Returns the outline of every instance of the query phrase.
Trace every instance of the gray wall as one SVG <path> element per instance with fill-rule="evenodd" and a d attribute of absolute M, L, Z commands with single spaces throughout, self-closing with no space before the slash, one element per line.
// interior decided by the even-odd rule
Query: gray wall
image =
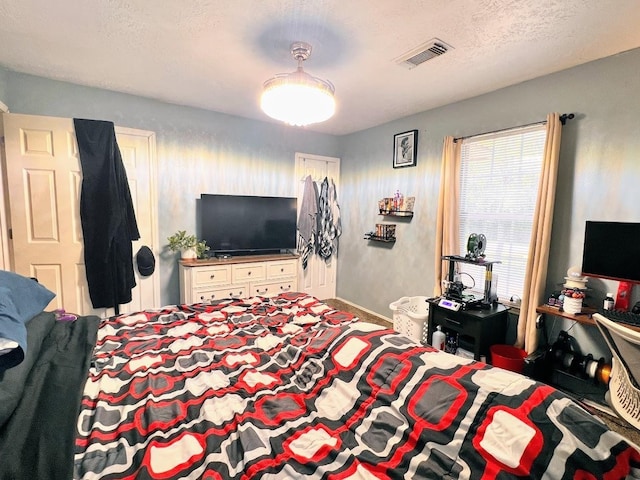
<path fill-rule="evenodd" d="M 569 267 L 581 264 L 585 220 L 640 221 L 640 76 L 640 50 L 635 50 L 430 111 L 341 138 L 340 150 L 342 159 L 341 184 L 342 219 L 347 226 L 340 247 L 338 290 L 340 296 L 374 311 L 391 315 L 388 305 L 402 296 L 432 295 L 434 283 L 434 240 L 443 138 L 448 135 L 465 136 L 544 120 L 548 112 L 575 113 L 577 118 L 568 122 L 563 130 L 547 286 L 547 292 L 559 288 Z M 397 222 L 397 242 L 391 247 L 365 242 L 361 236 L 381 220 L 376 213 L 377 199 L 393 194 L 398 189 L 405 195 L 416 196 L 415 216 L 411 222 Z M 392 169 L 392 139 L 394 134 L 413 129 L 419 130 L 418 160 L 415 168 Z M 554 317 L 548 321 L 551 339 L 555 339 L 560 329 L 570 329 L 585 353 L 607 353 L 596 327 L 576 325 Z M 599 304 L 606 291 L 616 292 L 618 283 L 593 279 L 589 283 L 592 304 Z M 640 300 L 640 287 L 636 287 L 632 301 Z M 500 195 L 500 185 L 495 185 L 495 194 Z"/>
<path fill-rule="evenodd" d="M 300 152 L 342 157 L 341 185 L 339 193 L 343 226 L 338 264 L 338 296 L 386 316 L 392 316 L 388 305 L 402 296 L 432 295 L 434 280 L 434 236 L 443 136 L 463 136 L 545 120 L 547 112 L 575 113 L 577 117 L 564 127 L 547 286 L 549 292 L 560 285 L 569 266 L 580 265 L 585 220 L 640 221 L 640 163 L 637 158 L 640 153 L 640 75 L 640 53 L 638 49 L 406 118 L 351 135 L 335 137 L 104 91 L 0 70 L 0 98 L 14 113 L 107 119 L 119 125 L 157 132 L 160 230 L 161 241 L 178 229 L 196 229 L 195 199 L 203 192 L 295 195 L 294 152 Z M 396 191 L 416 197 L 415 216 L 411 221 L 398 221 L 397 241 L 392 247 L 367 243 L 362 236 L 382 220 L 377 216 L 377 200 Z M 392 135 L 412 129 L 420 130 L 417 167 L 392 169 Z M 585 353 L 607 352 L 595 327 L 576 325 L 552 317 L 548 323 L 552 340 L 560 329 L 570 329 Z M 172 303 L 179 300 L 175 258 L 161 259 L 162 303 Z M 589 281 L 594 304 L 608 291 L 617 289 L 616 282 Z M 640 298 L 640 288 L 636 288 L 632 302 Z"/>
<path fill-rule="evenodd" d="M 337 137 L 296 129 L 193 108 L 181 107 L 144 98 L 75 85 L 7 71 L 0 68 L 0 92 L 4 91 L 4 101 L 12 113 L 16 113 L 74 118 L 88 118 L 112 121 L 119 126 L 155 131 L 157 141 L 157 162 L 159 237 L 161 246 L 166 244 L 166 238 L 179 229 L 198 233 L 196 202 L 201 193 L 246 194 L 284 196 L 297 196 L 294 159 L 296 152 L 338 156 Z M 176 255 L 165 251 L 159 259 L 162 305 L 179 302 L 179 283 Z"/>
<path fill-rule="evenodd" d="M 6 91 L 6 86 L 8 82 L 7 78 L 9 74 L 7 70 L 0 66 L 0 102 L 1 102 L 6 104 L 6 100 L 7 96 Z"/>

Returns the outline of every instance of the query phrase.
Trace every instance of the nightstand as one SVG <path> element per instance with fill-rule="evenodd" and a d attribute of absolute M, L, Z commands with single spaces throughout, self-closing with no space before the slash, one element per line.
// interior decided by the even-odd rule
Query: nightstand
<path fill-rule="evenodd" d="M 476 310 L 472 309 L 455 311 L 438 305 L 439 298 L 429 301 L 428 336 L 428 344 L 432 343 L 432 335 L 438 324 L 445 333 L 458 333 L 458 346 L 473 353 L 476 360 L 480 360 L 481 356 L 486 356 L 489 361 L 489 347 L 494 344 L 503 344 L 505 340 L 508 321 L 508 310 L 503 304 L 496 304 L 488 309 Z"/>

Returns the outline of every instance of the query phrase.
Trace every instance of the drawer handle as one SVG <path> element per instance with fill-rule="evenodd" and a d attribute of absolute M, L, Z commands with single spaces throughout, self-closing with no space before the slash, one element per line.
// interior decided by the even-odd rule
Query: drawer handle
<path fill-rule="evenodd" d="M 215 278 L 215 274 L 211 274 L 210 277 L 210 279 L 214 279 Z"/>
<path fill-rule="evenodd" d="M 462 325 L 462 322 L 451 319 L 447 317 L 447 318 L 444 319 L 449 323 L 451 323 L 459 326 Z"/>
<path fill-rule="evenodd" d="M 284 268 L 280 268 L 282 269 L 279 271 L 284 272 Z"/>
<path fill-rule="evenodd" d="M 262 291 L 261 291 L 258 289 L 256 290 L 257 294 L 263 294 L 268 292 L 268 288 L 266 288 Z"/>
<path fill-rule="evenodd" d="M 248 276 L 250 276 L 252 272 L 250 270 L 248 273 Z"/>
<path fill-rule="evenodd" d="M 290 290 L 291 286 L 292 285 L 287 285 L 289 286 L 285 287 L 281 285 L 280 288 L 280 289 L 284 291 L 289 290 Z"/>

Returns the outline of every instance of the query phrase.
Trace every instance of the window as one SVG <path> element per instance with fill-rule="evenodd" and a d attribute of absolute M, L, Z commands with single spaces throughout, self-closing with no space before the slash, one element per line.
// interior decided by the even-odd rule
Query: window
<path fill-rule="evenodd" d="M 520 128 L 464 139 L 461 151 L 460 192 L 460 246 L 466 252 L 469 235 L 473 233 L 486 235 L 485 259 L 502 262 L 493 266 L 493 281 L 500 301 L 508 301 L 514 296 L 522 298 L 525 272 L 529 249 L 532 225 L 542 165 L 546 135 L 545 124 L 538 125 Z M 458 268 L 462 282 L 474 292 L 483 293 L 485 268 L 459 263 Z"/>

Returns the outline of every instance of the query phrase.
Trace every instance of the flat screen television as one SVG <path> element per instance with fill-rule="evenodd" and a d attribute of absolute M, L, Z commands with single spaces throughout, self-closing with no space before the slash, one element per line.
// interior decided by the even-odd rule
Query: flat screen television
<path fill-rule="evenodd" d="M 210 248 L 210 255 L 225 256 L 278 253 L 296 248 L 297 230 L 297 198 L 279 197 L 209 194 L 202 194 L 200 201 L 200 215 L 202 233 L 201 237 Z"/>
<path fill-rule="evenodd" d="M 611 222 L 599 221 L 586 221 L 582 266 L 582 273 L 587 276 L 636 283 L 640 283 L 640 223 Z"/>

